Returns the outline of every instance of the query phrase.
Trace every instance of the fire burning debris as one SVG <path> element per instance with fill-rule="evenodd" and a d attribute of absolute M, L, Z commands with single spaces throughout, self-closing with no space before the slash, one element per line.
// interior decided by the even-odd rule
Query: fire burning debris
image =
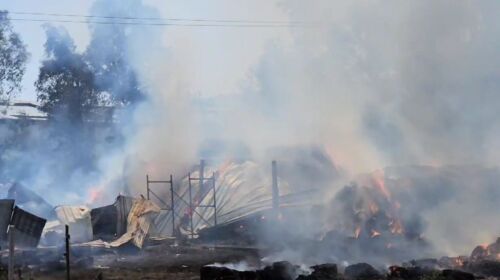
<path fill-rule="evenodd" d="M 423 227 L 414 225 L 421 222 L 419 216 L 407 216 L 407 204 L 398 202 L 401 194 L 392 192 L 395 184 L 401 181 L 387 178 L 381 170 L 371 174 L 357 177 L 353 182 L 337 192 L 333 199 L 324 205 L 309 207 L 287 207 L 294 200 L 289 197 L 294 195 L 293 190 L 284 180 L 279 180 L 287 187 L 289 192 L 282 192 L 282 206 L 277 213 L 264 202 L 271 199 L 264 199 L 271 188 L 262 188 L 260 198 L 263 203 L 257 204 L 263 210 L 253 211 L 251 215 L 244 211 L 236 219 L 224 220 L 223 215 L 226 211 L 231 212 L 231 208 L 221 207 L 216 213 L 221 214 L 223 223 L 216 226 L 208 225 L 189 239 L 178 238 L 184 242 L 194 243 L 212 242 L 218 238 L 233 239 L 235 246 L 263 246 L 267 249 L 265 261 L 284 259 L 308 265 L 322 262 L 326 260 L 341 263 L 351 263 L 363 261 L 379 266 L 398 263 L 404 260 L 416 259 L 405 264 L 406 268 L 394 268 L 388 275 L 404 274 L 415 267 L 422 267 L 436 269 L 462 269 L 490 275 L 499 262 L 500 250 L 500 238 L 493 244 L 477 246 L 470 256 L 446 257 L 439 259 L 419 259 L 433 254 L 432 248 L 423 237 Z M 90 210 L 84 207 L 56 207 L 58 218 L 62 212 L 66 213 L 64 217 L 73 219 L 69 222 L 73 231 L 74 241 L 88 241 L 102 233 L 109 236 L 109 242 L 99 241 L 86 242 L 78 246 L 85 246 L 107 248 L 119 247 L 130 240 L 139 248 L 146 247 L 146 252 L 151 242 L 164 243 L 151 234 L 161 233 L 155 228 L 165 220 L 161 214 L 163 210 L 151 204 L 151 212 L 131 215 L 133 206 L 144 208 L 144 203 L 153 203 L 149 200 L 120 197 L 115 204 Z M 241 188 L 245 172 L 251 170 L 257 179 L 262 177 L 257 164 L 246 162 L 241 164 L 233 163 L 225 165 L 224 172 L 218 172 L 219 179 L 235 189 Z M 193 192 L 193 201 L 195 205 L 205 205 L 211 201 L 212 190 L 203 192 Z M 368 273 L 375 278 L 373 271 L 365 265 L 346 267 L 346 275 L 355 275 Z M 227 204 L 226 199 L 233 197 L 229 190 L 224 190 L 224 186 L 216 185 L 215 189 L 223 205 Z M 312 268 L 310 273 L 293 275 L 302 279 L 310 279 L 316 272 Z M 84 236 L 80 230 L 77 226 L 89 227 L 90 232 Z M 301 232 L 296 220 L 305 222 L 300 227 L 314 230 Z M 189 217 L 184 221 L 180 218 L 178 226 L 189 225 Z M 40 202 L 40 198 L 31 194 L 31 198 Z M 21 188 L 17 186 L 17 196 L 20 197 Z M 320 228 L 319 224 L 326 224 L 329 228 Z M 234 266 L 240 270 L 247 269 L 243 266 Z M 377 272 L 377 279 L 385 276 Z M 186 209 L 187 203 L 178 209 Z M 222 265 L 224 271 L 231 269 Z M 235 186 L 227 182 L 238 182 Z M 309 235 L 314 232 L 320 235 Z M 233 205 L 240 207 L 242 203 Z M 194 210 L 189 214 L 194 216 Z M 206 214 L 213 215 L 213 211 Z"/>
<path fill-rule="evenodd" d="M 489 244 L 483 244 L 476 247 L 472 252 L 470 257 L 470 261 L 487 260 L 500 261 L 500 238 L 498 238 L 495 243 Z"/>
<path fill-rule="evenodd" d="M 411 258 L 421 256 L 430 251 L 430 245 L 422 238 L 423 234 L 420 227 L 412 227 L 411 224 L 419 221 L 414 221 L 415 217 L 409 218 L 402 215 L 401 205 L 391 193 L 385 182 L 385 177 L 383 171 L 378 171 L 371 174 L 361 176 L 354 182 L 340 190 L 330 203 L 331 214 L 327 219 L 331 226 L 322 239 L 322 241 L 333 246 L 335 254 L 341 259 L 352 260 L 358 259 L 365 260 L 384 259 L 390 262 L 403 258 Z M 406 225 L 410 225 L 407 229 Z"/>

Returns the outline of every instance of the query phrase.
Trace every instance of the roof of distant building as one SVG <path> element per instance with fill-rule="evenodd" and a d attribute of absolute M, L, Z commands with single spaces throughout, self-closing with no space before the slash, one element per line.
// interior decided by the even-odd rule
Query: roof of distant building
<path fill-rule="evenodd" d="M 22 119 L 39 120 L 43 120 L 47 118 L 47 114 L 39 109 L 39 105 L 32 102 L 26 101 L 17 101 L 13 102 L 0 102 L 0 119 Z"/>

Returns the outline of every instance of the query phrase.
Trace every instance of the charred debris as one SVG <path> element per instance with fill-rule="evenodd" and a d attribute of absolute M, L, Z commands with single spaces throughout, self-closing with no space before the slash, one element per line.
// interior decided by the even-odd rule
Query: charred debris
<path fill-rule="evenodd" d="M 297 190 L 279 176 L 277 161 L 272 163 L 268 181 L 251 181 L 262 176 L 244 177 L 244 174 L 260 175 L 257 166 L 252 162 L 227 163 L 215 169 L 202 162 L 177 182 L 172 175 L 165 181 L 146 176 L 144 194 L 137 197 L 118 195 L 114 203 L 94 208 L 79 205 L 53 207 L 40 195 L 18 183 L 9 185 L 6 199 L 0 200 L 0 218 L 1 266 L 5 272 L 9 257 L 9 234 L 13 228 L 15 250 L 13 254 L 15 266 L 19 271 L 69 271 L 69 267 L 98 270 L 120 265 L 120 261 L 135 263 L 154 263 L 164 258 L 169 260 L 169 265 L 181 268 L 195 259 L 201 279 L 302 279 L 340 279 L 469 280 L 487 277 L 500 277 L 500 237 L 495 243 L 476 247 L 469 256 L 445 257 L 438 259 L 412 258 L 411 252 L 424 256 L 430 251 L 430 246 L 422 235 L 421 229 L 400 213 L 400 207 L 389 191 L 387 179 L 379 172 L 361 178 L 337 192 L 331 203 L 342 218 L 320 215 L 330 209 L 313 203 L 321 192 Z M 331 228 L 322 228 L 317 225 L 326 219 L 340 222 Z M 263 187 L 245 191 L 245 181 Z M 286 251 L 300 252 L 301 257 L 286 255 Z M 234 262 L 246 262 L 250 262 L 242 267 L 235 267 Z M 303 223 L 299 228 L 295 224 L 298 220 Z"/>

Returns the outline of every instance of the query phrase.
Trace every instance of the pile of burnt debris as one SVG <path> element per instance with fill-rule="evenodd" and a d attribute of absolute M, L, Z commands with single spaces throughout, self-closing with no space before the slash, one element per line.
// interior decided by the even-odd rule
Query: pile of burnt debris
<path fill-rule="evenodd" d="M 222 266 L 216 266 L 210 265 L 202 267 L 200 271 L 200 279 L 203 280 L 340 280 L 344 279 L 363 280 L 377 279 L 398 280 L 469 280 L 491 278 L 496 278 L 500 277 L 500 262 L 490 262 L 488 268 L 479 269 L 475 267 L 474 271 L 470 271 L 455 269 L 435 269 L 427 267 L 411 266 L 392 266 L 387 269 L 376 269 L 372 266 L 366 263 L 359 263 L 347 266 L 342 268 L 342 274 L 338 269 L 336 264 L 324 264 L 318 265 L 305 269 L 300 266 L 294 265 L 285 261 L 280 262 L 276 262 L 271 265 L 261 269 L 245 271 L 241 271 Z"/>
<path fill-rule="evenodd" d="M 360 263 L 339 267 L 335 264 L 324 264 L 307 267 L 294 265 L 285 261 L 274 263 L 261 269 L 250 269 L 242 271 L 241 269 L 233 269 L 231 265 L 208 265 L 201 268 L 200 272 L 201 280 L 296 280 L 327 280 L 332 279 L 339 280 L 343 279 L 364 280 L 376 279 L 399 280 L 463 280 L 486 279 L 500 279 L 500 237 L 495 242 L 489 245 L 477 246 L 472 252 L 470 256 L 448 257 L 443 257 L 439 259 L 420 259 L 403 263 L 399 266 L 381 267 L 376 268 L 366 263 Z"/>

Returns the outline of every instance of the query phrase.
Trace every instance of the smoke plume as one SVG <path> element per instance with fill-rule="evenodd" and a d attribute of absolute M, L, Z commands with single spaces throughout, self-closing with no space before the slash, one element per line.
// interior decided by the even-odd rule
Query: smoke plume
<path fill-rule="evenodd" d="M 383 1 L 343 2 L 323 0 L 313 2 L 292 0 L 267 3 L 280 18 L 299 24 L 259 32 L 231 27 L 223 30 L 207 27 L 201 31 L 138 25 L 119 26 L 119 33 L 114 33 L 115 26 L 100 25 L 90 26 L 93 36 L 91 43 L 99 51 L 90 55 L 96 60 L 107 59 L 107 34 L 119 36 L 119 52 L 125 66 L 119 76 L 100 80 L 111 91 L 117 89 L 126 96 L 136 91 L 142 93 L 135 104 L 121 111 L 114 133 L 119 139 L 111 143 L 104 141 L 92 148 L 95 155 L 92 171 L 71 171 L 69 184 L 88 199 L 89 192 L 98 193 L 106 199 L 120 191 L 135 195 L 143 192 L 145 173 L 159 179 L 171 174 L 184 174 L 201 156 L 219 162 L 229 158 L 247 158 L 266 166 L 272 158 L 285 161 L 285 177 L 296 184 L 298 189 L 320 188 L 327 194 L 318 204 L 331 203 L 342 187 L 358 174 L 394 166 L 384 170 L 384 179 L 393 198 L 399 201 L 402 222 L 411 221 L 409 227 L 446 253 L 465 253 L 476 244 L 492 240 L 500 231 L 493 221 L 499 218 L 495 207 L 500 201 L 497 185 L 499 156 L 500 121 L 497 110 L 500 105 L 500 47 L 500 25 L 495 13 L 500 7 L 498 1 Z M 136 17 L 161 17 L 163 12 L 138 0 L 110 1 L 96 0 L 89 14 L 107 16 Z M 248 57 L 255 58 L 235 76 L 232 69 L 222 67 L 228 46 L 234 46 L 236 41 L 259 45 L 252 57 L 244 51 L 227 52 L 231 60 L 248 61 Z M 237 85 L 224 94 L 205 93 L 199 68 L 211 70 L 226 78 L 213 83 Z M 28 170 L 21 172 L 33 186 L 47 185 L 41 176 L 53 169 L 43 170 L 34 175 Z M 248 10 L 248 18 L 261 18 L 260 4 L 254 3 Z M 216 40 L 218 53 L 193 44 L 205 41 L 211 44 Z M 36 156 L 37 162 L 46 162 L 49 155 Z M 63 189 L 61 184 L 55 186 L 56 193 Z"/>

